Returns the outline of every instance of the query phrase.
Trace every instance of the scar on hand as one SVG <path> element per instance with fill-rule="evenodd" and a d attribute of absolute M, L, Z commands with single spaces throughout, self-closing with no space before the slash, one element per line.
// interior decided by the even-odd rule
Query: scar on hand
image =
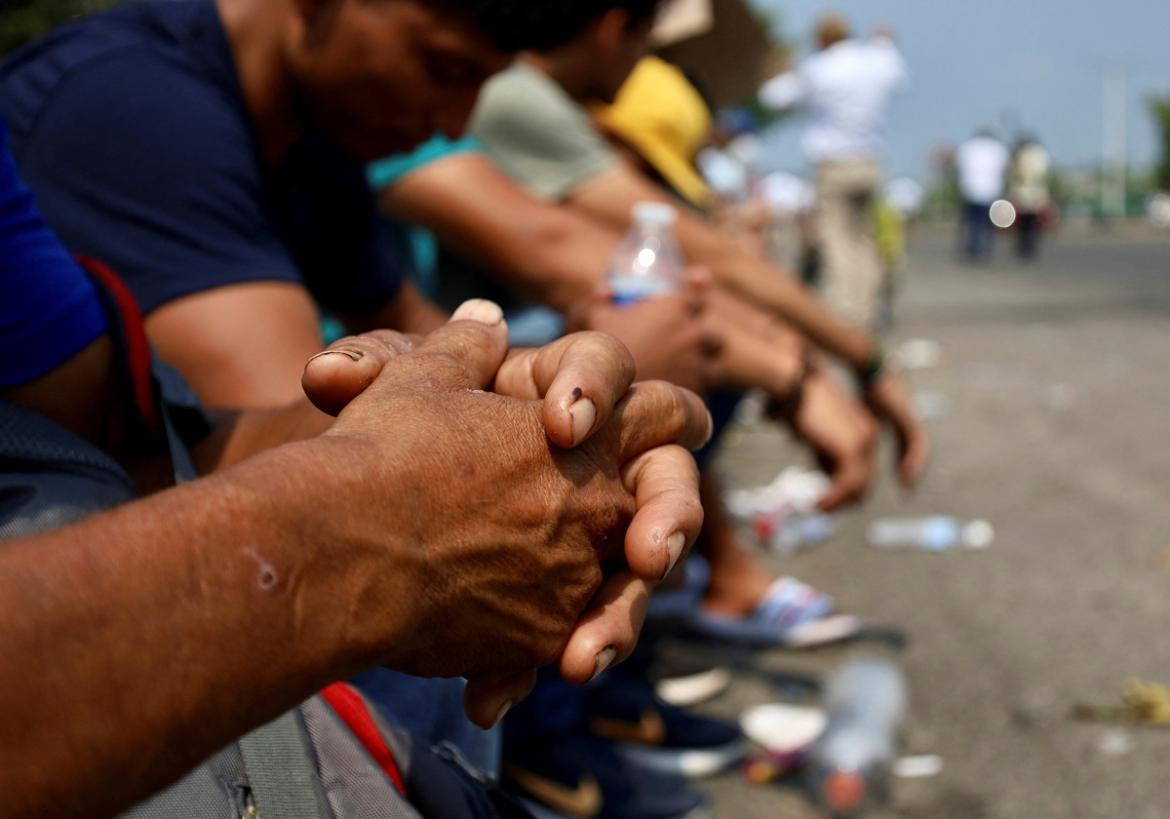
<path fill-rule="evenodd" d="M 257 579 L 257 586 L 261 591 L 269 592 L 275 589 L 279 581 L 279 577 L 273 565 L 265 560 L 252 545 L 242 548 L 243 553 L 254 559 L 258 566 Z"/>

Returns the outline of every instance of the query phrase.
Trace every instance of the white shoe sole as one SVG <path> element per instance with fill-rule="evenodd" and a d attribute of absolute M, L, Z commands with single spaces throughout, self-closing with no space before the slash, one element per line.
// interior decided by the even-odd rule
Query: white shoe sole
<path fill-rule="evenodd" d="M 675 707 L 690 707 L 710 700 L 727 690 L 732 682 L 732 674 L 727 668 L 716 667 L 696 674 L 664 679 L 657 682 L 655 690 L 658 698 Z"/>
<path fill-rule="evenodd" d="M 814 648 L 849 639 L 860 633 L 863 627 L 862 621 L 857 616 L 842 614 L 826 616 L 792 628 L 785 635 L 784 648 Z"/>
<path fill-rule="evenodd" d="M 736 764 L 746 754 L 747 746 L 744 741 L 738 740 L 728 745 L 711 749 L 690 749 L 677 751 L 655 748 L 628 743 L 620 743 L 617 747 L 620 754 L 630 761 L 656 772 L 679 775 L 688 780 L 702 779 L 719 773 Z"/>
<path fill-rule="evenodd" d="M 740 719 L 741 729 L 749 739 L 765 748 L 770 753 L 783 756 L 800 752 L 811 745 L 823 732 L 827 724 L 827 717 L 823 709 L 817 707 L 774 703 L 751 708 L 744 712 Z"/>

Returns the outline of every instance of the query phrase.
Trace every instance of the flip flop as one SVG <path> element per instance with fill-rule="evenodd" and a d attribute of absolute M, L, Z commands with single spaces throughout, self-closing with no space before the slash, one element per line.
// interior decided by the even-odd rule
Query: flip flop
<path fill-rule="evenodd" d="M 863 629 L 860 619 L 852 615 L 832 614 L 834 606 L 833 599 L 793 577 L 782 577 L 774 581 L 751 613 L 741 617 L 714 614 L 700 609 L 693 611 L 687 625 L 694 631 L 705 637 L 757 647 L 775 646 L 797 648 L 809 648 L 843 640 L 857 635 Z"/>

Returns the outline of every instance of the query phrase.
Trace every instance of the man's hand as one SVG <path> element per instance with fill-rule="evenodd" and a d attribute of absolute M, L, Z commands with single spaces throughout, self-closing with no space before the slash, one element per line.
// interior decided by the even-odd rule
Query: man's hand
<path fill-rule="evenodd" d="M 927 464 L 931 447 L 926 431 L 912 405 L 909 394 L 902 380 L 894 373 L 886 370 L 868 388 L 865 398 L 867 404 L 876 417 L 889 423 L 896 437 L 899 455 L 898 462 L 898 473 L 903 486 L 909 488 L 915 486 Z"/>
<path fill-rule="evenodd" d="M 796 435 L 811 446 L 821 467 L 831 478 L 829 490 L 817 505 L 823 510 L 829 511 L 863 498 L 873 477 L 875 463 L 876 426 L 867 412 L 842 390 L 828 373 L 818 369 L 809 373 L 803 384 L 798 403 L 787 419 Z"/>
<path fill-rule="evenodd" d="M 420 674 L 470 674 L 468 713 L 487 725 L 530 687 L 532 669 L 558 658 L 565 677 L 580 682 L 621 658 L 633 644 L 651 583 L 679 558 L 702 524 L 695 465 L 681 445 L 696 446 L 709 435 L 710 419 L 696 396 L 666 384 L 648 383 L 626 390 L 633 373 L 628 353 L 610 338 L 587 334 L 505 359 L 506 330 L 495 307 L 481 303 L 455 321 L 422 340 L 390 336 L 366 348 L 378 371 L 369 379 L 367 354 L 323 356 L 310 365 L 305 382 L 334 390 L 357 369 L 357 394 L 326 433 L 270 448 L 219 472 L 39 536 L 7 540 L 0 552 L 0 656 L 0 722 L 7 734 L 27 741 L 0 743 L 1 814 L 28 816 L 114 815 L 166 785 L 226 743 L 294 706 L 328 683 L 380 662 Z M 525 393 L 516 398 L 482 391 L 494 378 L 497 388 Z"/>
<path fill-rule="evenodd" d="M 694 460 L 672 441 L 697 447 L 709 434 L 709 418 L 695 395 L 662 383 L 641 384 L 626 392 L 634 371 L 627 350 L 603 334 L 573 334 L 543 349 L 514 352 L 504 360 L 506 329 L 496 305 L 472 301 L 455 313 L 454 323 L 424 340 L 385 333 L 344 340 L 310 362 L 304 378 L 307 393 L 323 408 L 336 409 L 350 390 L 365 389 L 344 411 L 329 435 L 346 437 L 375 433 L 383 425 L 411 419 L 394 437 L 394 450 L 417 449 L 426 464 L 411 482 L 423 486 L 441 475 L 442 491 L 417 493 L 411 506 L 414 517 L 445 522 L 439 531 L 418 531 L 413 538 L 429 560 L 418 568 L 428 593 L 412 613 L 411 642 L 392 645 L 388 665 L 417 673 L 472 675 L 467 697 L 468 713 L 482 725 L 495 723 L 504 706 L 524 696 L 532 685 L 532 670 L 559 657 L 562 674 L 580 683 L 629 653 L 639 628 L 650 586 L 674 564 L 701 524 Z M 629 566 L 604 579 L 602 563 L 616 559 Z M 409 463 L 417 457 L 402 454 L 396 460 Z M 455 454 L 457 464 L 437 464 Z M 493 384 L 496 394 L 479 391 Z"/>
<path fill-rule="evenodd" d="M 712 387 L 719 376 L 718 356 L 722 345 L 722 335 L 703 320 L 710 274 L 691 270 L 684 287 L 679 293 L 647 299 L 631 306 L 619 307 L 613 304 L 611 294 L 603 290 L 573 321 L 584 328 L 613 335 L 630 350 L 636 363 L 638 380 L 662 379 L 701 393 Z"/>

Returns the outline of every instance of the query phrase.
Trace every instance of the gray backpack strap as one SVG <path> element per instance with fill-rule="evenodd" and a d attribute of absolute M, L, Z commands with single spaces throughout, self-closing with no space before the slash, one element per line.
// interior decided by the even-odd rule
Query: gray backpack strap
<path fill-rule="evenodd" d="M 302 732 L 295 708 L 238 740 L 253 797 L 261 819 L 328 819 L 320 793 L 316 788 L 317 775 L 314 763 L 309 756 L 307 738 Z"/>

